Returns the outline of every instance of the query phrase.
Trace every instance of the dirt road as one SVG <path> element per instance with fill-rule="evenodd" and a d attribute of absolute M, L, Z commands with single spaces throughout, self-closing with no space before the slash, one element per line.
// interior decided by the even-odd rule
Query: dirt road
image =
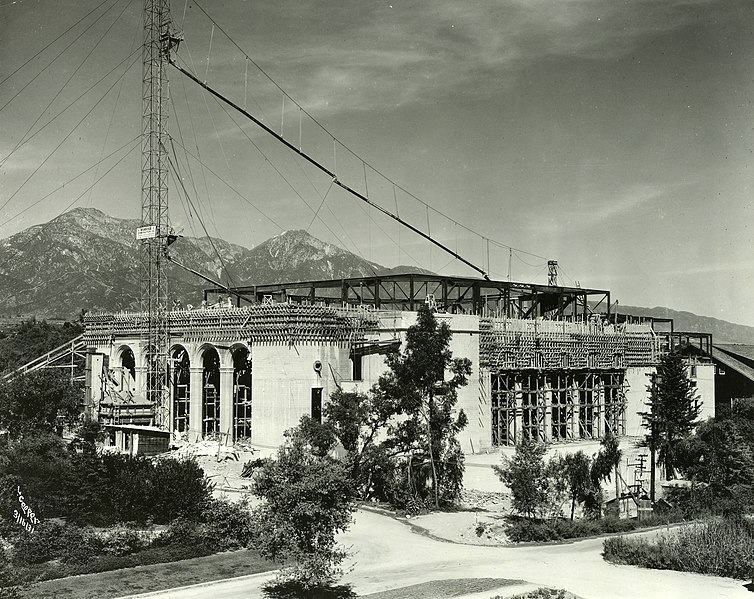
<path fill-rule="evenodd" d="M 464 578 L 497 578 L 520 579 L 539 585 L 567 589 L 586 599 L 699 599 L 730 598 L 753 599 L 741 581 L 668 571 L 649 570 L 607 563 L 601 558 L 602 540 L 593 539 L 560 545 L 523 547 L 496 547 L 468 546 L 438 541 L 415 533 L 405 524 L 383 515 L 361 510 L 357 513 L 350 531 L 339 540 L 353 551 L 352 570 L 343 578 L 359 595 L 441 579 Z M 176 589 L 153 594 L 180 599 L 191 599 L 210 596 L 214 599 L 261 599 L 260 586 L 270 575 L 258 575 L 239 579 L 233 579 L 192 588 Z"/>

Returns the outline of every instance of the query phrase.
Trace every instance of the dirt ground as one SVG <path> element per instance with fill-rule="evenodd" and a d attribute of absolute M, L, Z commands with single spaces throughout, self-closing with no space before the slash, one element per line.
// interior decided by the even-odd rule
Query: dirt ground
<path fill-rule="evenodd" d="M 431 536 L 461 544 L 492 546 L 509 545 L 510 541 L 502 530 L 503 518 L 511 512 L 510 498 L 509 494 L 468 490 L 463 492 L 458 511 L 435 513 L 408 518 L 411 523 L 426 530 Z"/>

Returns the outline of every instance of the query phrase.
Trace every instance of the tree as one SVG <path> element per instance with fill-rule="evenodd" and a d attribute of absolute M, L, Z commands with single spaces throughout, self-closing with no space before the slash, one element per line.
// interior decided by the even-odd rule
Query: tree
<path fill-rule="evenodd" d="M 269 459 L 255 472 L 251 491 L 265 502 L 253 511 L 254 525 L 258 540 L 256 545 L 264 557 L 287 564 L 278 577 L 278 582 L 293 582 L 307 590 L 332 584 L 341 573 L 340 566 L 347 554 L 336 545 L 335 536 L 347 528 L 351 520 L 354 493 L 344 465 L 317 447 L 313 447 L 303 432 L 309 427 L 305 424 L 286 432 L 284 444 L 278 450 L 276 459 Z"/>
<path fill-rule="evenodd" d="M 528 440 L 517 445 L 513 458 L 504 457 L 502 466 L 493 465 L 493 469 L 502 482 L 510 489 L 512 496 L 512 506 L 515 511 L 529 518 L 533 518 L 548 511 L 549 505 L 550 470 L 545 462 L 544 457 L 547 451 L 547 445 Z"/>
<path fill-rule="evenodd" d="M 751 402 L 740 400 L 734 403 L 732 412 L 726 417 L 711 419 L 699 425 L 695 433 L 679 443 L 676 452 L 676 465 L 683 475 L 692 481 L 693 486 L 700 485 L 704 488 L 698 498 L 706 501 L 707 505 L 715 510 L 732 511 L 739 510 L 750 502 L 751 493 L 754 488 L 754 435 L 752 435 Z"/>
<path fill-rule="evenodd" d="M 381 433 L 386 430 L 389 421 L 401 411 L 399 402 L 383 393 L 377 387 L 368 393 L 352 392 L 337 390 L 330 396 L 330 402 L 324 407 L 323 412 L 329 426 L 347 453 L 347 468 L 357 494 L 361 499 L 368 499 L 374 491 L 374 485 L 382 486 L 375 479 L 388 472 L 392 473 L 395 468 L 394 458 L 382 444 Z M 380 499 L 389 499 L 383 495 Z"/>
<path fill-rule="evenodd" d="M 460 494 L 463 472 L 463 456 L 456 434 L 466 426 L 467 418 L 462 410 L 455 414 L 458 388 L 467 384 L 472 365 L 467 358 L 453 358 L 449 346 L 452 334 L 447 323 L 438 321 L 426 305 L 419 308 L 417 323 L 407 329 L 405 350 L 387 355 L 388 371 L 380 378 L 374 392 L 382 405 L 395 407 L 396 412 L 407 417 L 390 425 L 388 445 L 407 457 L 409 477 L 413 471 L 421 477 L 413 492 L 423 497 L 427 492 L 426 485 L 422 485 L 423 467 L 428 466 L 429 492 L 434 500 L 435 508 L 439 508 L 441 499 L 445 502 L 454 502 Z M 451 375 L 446 381 L 446 373 Z M 413 469 L 415 459 L 417 468 Z"/>
<path fill-rule="evenodd" d="M 80 415 L 83 396 L 80 388 L 71 385 L 69 378 L 61 372 L 52 370 L 40 370 L 0 383 L 0 427 L 9 429 L 11 437 L 15 438 L 29 430 L 53 432 L 64 424 L 72 425 Z"/>
<path fill-rule="evenodd" d="M 0 333 L 0 370 L 7 371 L 18 367 L 54 349 L 80 335 L 84 330 L 81 324 L 65 322 L 62 326 L 55 325 L 42 321 L 31 320 L 22 323 L 19 327 L 8 334 Z"/>
<path fill-rule="evenodd" d="M 583 503 L 588 497 L 593 488 L 592 479 L 592 460 L 586 455 L 581 450 L 573 454 L 569 454 L 562 458 L 559 467 L 567 481 L 571 503 L 570 520 L 574 519 L 575 508 L 577 503 Z"/>
<path fill-rule="evenodd" d="M 622 455 L 617 437 L 608 429 L 600 442 L 600 449 L 593 457 L 590 471 L 591 487 L 584 500 L 585 507 L 587 515 L 593 519 L 601 519 L 604 497 L 602 483 L 610 480 L 614 475 L 616 498 L 619 498 L 618 473 L 618 468 Z"/>
<path fill-rule="evenodd" d="M 640 413 L 644 420 L 643 425 L 648 431 L 644 443 L 650 450 L 659 452 L 659 463 L 664 466 L 666 479 L 674 479 L 675 471 L 676 453 L 679 443 L 690 435 L 696 426 L 701 407 L 686 372 L 686 366 L 680 352 L 671 352 L 662 357 L 652 384 L 649 389 L 650 393 L 650 412 Z"/>

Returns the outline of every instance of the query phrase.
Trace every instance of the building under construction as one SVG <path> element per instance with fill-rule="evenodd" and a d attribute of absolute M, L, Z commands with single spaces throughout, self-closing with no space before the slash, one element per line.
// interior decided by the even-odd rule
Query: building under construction
<path fill-rule="evenodd" d="M 206 290 L 201 309 L 168 311 L 169 350 L 168 405 L 160 408 L 168 415 L 171 434 L 192 440 L 215 438 L 229 444 L 244 440 L 260 446 L 276 447 L 304 413 L 320 419 L 323 404 L 335 389 L 368 390 L 385 370 L 384 354 L 399 348 L 419 306 L 426 303 L 452 329 L 452 355 L 471 359 L 472 373 L 467 386 L 460 389 L 458 407 L 466 412 L 470 422 L 460 436 L 464 452 L 475 453 L 529 439 L 555 442 L 599 438 L 609 430 L 620 436 L 641 434 L 640 411 L 646 410 L 648 380 L 662 352 L 669 348 L 673 335 L 651 320 L 641 322 L 611 313 L 610 292 L 601 290 L 420 274 L 399 275 L 254 286 Z M 149 371 L 143 341 L 148 319 L 142 313 L 87 314 L 85 340 L 89 350 L 88 399 L 103 421 L 114 424 L 153 424 L 156 408 L 147 396 Z M 705 414 L 713 413 L 714 377 L 701 363 L 693 372 Z"/>

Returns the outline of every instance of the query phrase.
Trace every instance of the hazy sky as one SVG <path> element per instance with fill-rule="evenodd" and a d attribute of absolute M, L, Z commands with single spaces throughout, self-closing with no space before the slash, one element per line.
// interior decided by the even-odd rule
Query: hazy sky
<path fill-rule="evenodd" d="M 610 290 L 619 303 L 674 307 L 754 326 L 753 184 L 754 6 L 750 1 L 652 0 L 343 1 L 204 0 L 201 4 L 218 24 L 215 28 L 195 3 L 177 0 L 171 5 L 174 24 L 184 35 L 177 60 L 338 173 L 338 178 L 430 233 L 499 279 L 508 277 L 509 250 L 483 238 L 535 254 L 513 253 L 512 279 L 546 283 L 545 258 L 558 259 L 563 283 Z M 137 218 L 140 213 L 140 151 L 136 140 L 141 130 L 141 3 L 137 0 L 0 0 L 0 206 L 0 236 L 4 237 L 63 212 L 68 206 L 92 206 L 116 216 Z M 203 235 L 198 213 L 210 233 L 249 247 L 285 229 L 303 229 L 384 265 L 415 264 L 446 274 L 474 275 L 471 270 L 355 201 L 255 126 L 232 114 L 171 67 L 168 129 L 190 205 L 173 174 L 169 180 L 171 221 L 183 233 Z M 330 132 L 325 133 L 270 83 L 234 42 Z M 431 211 L 381 177 L 376 169 L 440 212 Z M 84 20 L 15 73 L 27 61 L 84 16 Z M 470 233 L 439 214 L 443 213 L 476 232 Z"/>

